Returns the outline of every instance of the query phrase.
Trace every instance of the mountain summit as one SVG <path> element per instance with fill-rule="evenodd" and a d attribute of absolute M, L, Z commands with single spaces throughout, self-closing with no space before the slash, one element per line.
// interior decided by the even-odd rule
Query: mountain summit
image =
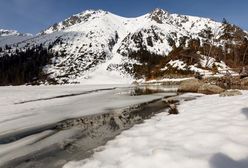
<path fill-rule="evenodd" d="M 158 23 L 162 24 L 163 22 L 163 20 L 167 19 L 165 18 L 169 16 L 169 13 L 166 11 L 162 9 L 158 8 L 157 8 L 151 12 L 149 17 L 153 20 L 157 22 Z"/>
<path fill-rule="evenodd" d="M 56 83 L 124 83 L 139 79 L 147 79 L 160 78 L 173 76 L 190 75 L 197 71 L 203 71 L 211 69 L 213 65 L 220 69 L 224 69 L 228 66 L 241 64 L 241 59 L 246 64 L 246 57 L 243 51 L 247 41 L 247 33 L 236 26 L 228 23 L 219 23 L 207 18 L 196 17 L 184 15 L 173 14 L 161 9 L 156 9 L 149 13 L 135 18 L 126 18 L 101 10 L 88 10 L 70 17 L 61 22 L 55 24 L 31 38 L 11 44 L 11 49 L 3 50 L 0 54 L 2 55 L 6 54 L 13 55 L 17 49 L 24 52 L 34 46 L 41 46 L 46 48 L 54 55 L 46 65 L 42 69 L 42 74 L 46 75 L 45 80 L 50 79 Z"/>
<path fill-rule="evenodd" d="M 76 24 L 83 23 L 90 21 L 91 19 L 95 19 L 97 17 L 104 16 L 102 15 L 109 13 L 101 10 L 87 10 L 85 11 L 80 13 L 72 16 L 68 18 L 61 22 L 57 23 L 56 23 L 52 26 L 38 34 L 39 35 L 49 34 L 58 31 L 65 30 L 67 28 Z"/>

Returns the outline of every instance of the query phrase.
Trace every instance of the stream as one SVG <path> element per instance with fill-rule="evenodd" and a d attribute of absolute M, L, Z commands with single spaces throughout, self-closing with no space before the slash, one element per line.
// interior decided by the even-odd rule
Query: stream
<path fill-rule="evenodd" d="M 124 103 L 124 105 L 116 104 L 114 100 L 111 99 L 115 105 L 103 107 L 103 110 L 95 114 L 87 114 L 80 117 L 73 117 L 53 123 L 16 132 L 13 132 L 0 137 L 0 147 L 5 145 L 7 148 L 6 153 L 0 154 L 0 161 L 2 160 L 2 166 L 0 162 L 0 167 L 7 168 L 44 168 L 57 168 L 61 167 L 68 162 L 74 160 L 81 160 L 90 157 L 96 148 L 105 144 L 110 140 L 113 139 L 123 131 L 129 129 L 135 125 L 141 123 L 145 120 L 150 118 L 156 114 L 164 111 L 168 108 L 170 104 L 178 103 L 178 100 L 171 99 L 169 103 L 162 100 L 177 96 L 176 87 L 155 86 L 151 86 L 125 87 L 97 90 L 95 92 L 102 92 L 108 90 L 112 90 L 107 94 L 113 94 L 122 96 L 126 99 L 138 99 L 142 96 L 146 96 L 147 98 L 141 101 L 134 103 Z M 22 104 L 43 101 L 50 101 L 54 99 L 62 99 L 66 97 L 79 96 L 95 93 L 93 91 L 89 91 L 85 92 L 66 95 L 60 95 L 49 98 L 37 99 L 19 102 Z M 27 140 L 31 139 L 34 137 L 32 141 L 26 145 L 22 146 L 16 150 L 11 150 L 11 144 L 24 143 L 27 137 Z"/>

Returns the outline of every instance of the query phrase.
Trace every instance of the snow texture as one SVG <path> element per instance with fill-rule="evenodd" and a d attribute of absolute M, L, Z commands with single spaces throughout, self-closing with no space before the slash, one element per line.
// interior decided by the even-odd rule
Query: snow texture
<path fill-rule="evenodd" d="M 66 168 L 135 168 L 139 167 L 146 168 L 162 168 L 166 167 L 175 168 L 193 168 L 197 167 L 206 168 L 247 168 L 248 162 L 248 138 L 247 134 L 248 122 L 248 105 L 247 107 L 248 92 L 243 92 L 242 96 L 229 97 L 223 98 L 217 95 L 203 96 L 193 101 L 183 102 L 179 107 L 180 115 L 167 115 L 167 112 L 159 114 L 144 123 L 122 133 L 115 139 L 109 142 L 105 145 L 96 149 L 94 154 L 91 158 L 76 162 L 70 162 L 63 167 Z M 194 94 L 187 94 L 189 95 L 194 96 Z"/>

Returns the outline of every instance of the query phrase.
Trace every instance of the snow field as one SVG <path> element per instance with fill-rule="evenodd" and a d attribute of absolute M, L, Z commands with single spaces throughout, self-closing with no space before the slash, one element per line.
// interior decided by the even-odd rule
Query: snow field
<path fill-rule="evenodd" d="M 206 168 L 247 168 L 248 164 L 248 136 L 247 132 L 248 126 L 248 106 L 247 102 L 248 96 L 248 92 L 243 92 L 245 95 L 239 96 L 222 98 L 217 95 L 205 96 L 192 101 L 184 102 L 179 106 L 180 115 L 172 115 L 168 116 L 166 112 L 159 114 L 142 124 L 136 126 L 129 130 L 125 131 L 115 139 L 109 142 L 104 146 L 97 149 L 91 158 L 82 161 L 74 162 L 70 162 L 63 167 L 66 168 L 142 168 L 182 168 L 193 168 L 197 167 Z"/>

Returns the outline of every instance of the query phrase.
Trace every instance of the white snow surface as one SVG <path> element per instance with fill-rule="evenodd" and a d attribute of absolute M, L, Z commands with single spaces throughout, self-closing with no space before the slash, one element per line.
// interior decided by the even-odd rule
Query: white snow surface
<path fill-rule="evenodd" d="M 247 102 L 248 98 L 248 93 L 246 90 L 241 96 L 229 97 L 220 97 L 217 95 L 203 96 L 195 100 L 184 102 L 178 107 L 180 115 L 167 115 L 167 112 L 161 113 L 139 125 L 134 126 L 133 128 L 122 133 L 113 140 L 108 142 L 105 146 L 99 147 L 91 158 L 80 161 L 67 163 L 63 168 L 154 168 L 194 168 L 198 167 L 203 168 L 247 168 L 248 164 L 248 106 Z M 185 96 L 194 96 L 194 94 L 189 94 Z"/>

